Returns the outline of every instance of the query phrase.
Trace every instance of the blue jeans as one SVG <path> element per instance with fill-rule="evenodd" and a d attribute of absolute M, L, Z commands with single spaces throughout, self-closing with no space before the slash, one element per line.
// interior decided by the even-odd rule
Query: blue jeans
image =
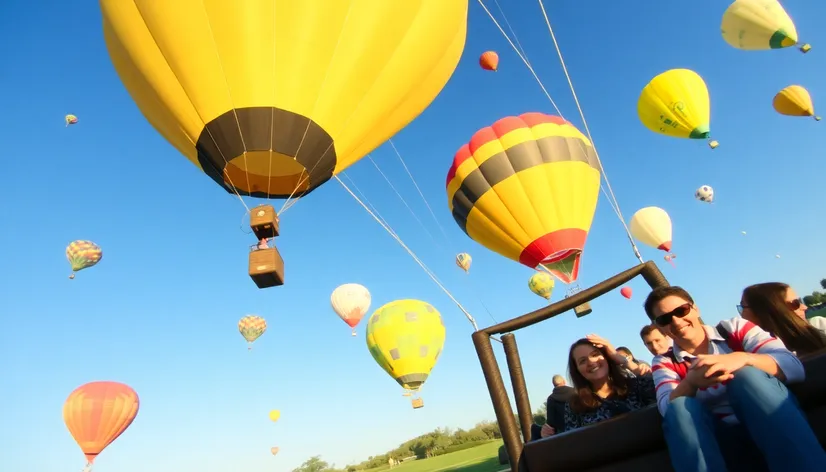
<path fill-rule="evenodd" d="M 744 367 L 736 372 L 734 378 L 727 383 L 728 400 L 740 422 L 738 425 L 729 425 L 714 417 L 704 405 L 694 397 L 680 397 L 671 401 L 663 420 L 663 428 L 673 468 L 678 472 L 724 472 L 729 471 L 820 472 L 826 469 L 826 455 L 793 396 L 780 380 L 754 367 Z"/>

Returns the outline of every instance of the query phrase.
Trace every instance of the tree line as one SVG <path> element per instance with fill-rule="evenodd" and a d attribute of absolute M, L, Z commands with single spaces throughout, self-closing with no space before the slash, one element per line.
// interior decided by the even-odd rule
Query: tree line
<path fill-rule="evenodd" d="M 291 472 L 358 472 L 388 466 L 390 459 L 401 462 L 406 459 L 423 459 L 474 447 L 493 440 L 501 440 L 501 433 L 498 423 L 494 421 L 484 421 L 467 430 L 460 428 L 453 430 L 446 428 L 439 428 L 409 440 L 392 450 L 376 456 L 372 456 L 360 463 L 339 468 L 323 460 L 320 455 L 313 456 Z M 533 423 L 540 425 L 545 424 L 547 413 L 545 402 L 532 414 Z M 519 426 L 518 415 L 516 421 Z"/>
<path fill-rule="evenodd" d="M 826 304 L 826 293 L 816 290 L 809 295 L 804 296 L 802 300 L 804 304 L 817 310 L 824 307 L 822 305 Z M 820 285 L 823 290 L 826 290 L 826 279 L 821 279 Z"/>

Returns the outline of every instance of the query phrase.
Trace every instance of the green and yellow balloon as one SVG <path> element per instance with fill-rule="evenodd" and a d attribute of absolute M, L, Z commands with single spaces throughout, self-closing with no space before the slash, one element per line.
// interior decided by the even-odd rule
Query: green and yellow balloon
<path fill-rule="evenodd" d="M 66 256 L 72 268 L 72 273 L 68 278 L 75 279 L 76 272 L 96 265 L 102 259 L 102 251 L 100 247 L 91 241 L 85 240 L 77 240 L 70 243 L 66 249 Z"/>

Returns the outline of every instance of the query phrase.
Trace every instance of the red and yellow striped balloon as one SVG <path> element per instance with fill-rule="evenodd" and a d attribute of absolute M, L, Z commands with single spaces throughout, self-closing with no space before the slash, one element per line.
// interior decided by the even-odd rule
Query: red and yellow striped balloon
<path fill-rule="evenodd" d="M 599 164 L 592 144 L 577 128 L 562 118 L 541 113 L 527 113 L 516 117 L 506 117 L 479 131 L 457 152 L 447 177 L 447 193 L 449 206 L 456 222 L 468 236 L 489 249 L 532 268 L 545 267 L 564 283 L 573 283 L 578 277 L 581 255 L 597 204 L 600 182 Z"/>

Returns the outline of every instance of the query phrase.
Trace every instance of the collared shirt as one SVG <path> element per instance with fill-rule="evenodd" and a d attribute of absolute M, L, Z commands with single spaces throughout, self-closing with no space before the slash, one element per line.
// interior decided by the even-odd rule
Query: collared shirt
<path fill-rule="evenodd" d="M 737 350 L 743 352 L 765 354 L 773 358 L 786 377 L 786 383 L 802 382 L 805 377 L 803 365 L 795 355 L 787 349 L 781 340 L 772 336 L 754 324 L 739 317 L 723 320 L 720 325 L 730 333 L 730 342 L 734 347 L 743 347 Z M 683 378 L 679 372 L 684 370 L 675 365 L 670 354 L 655 356 L 653 363 L 653 373 L 659 412 L 664 415 L 670 402 L 670 394 Z M 735 424 L 739 422 L 728 402 L 725 383 L 719 383 L 706 388 L 698 389 L 695 397 L 712 411 L 714 415 L 727 423 Z M 735 352 L 714 326 L 703 325 L 709 344 L 709 354 L 717 355 Z M 684 351 L 675 344 L 670 351 L 687 368 L 688 364 L 697 357 Z"/>

